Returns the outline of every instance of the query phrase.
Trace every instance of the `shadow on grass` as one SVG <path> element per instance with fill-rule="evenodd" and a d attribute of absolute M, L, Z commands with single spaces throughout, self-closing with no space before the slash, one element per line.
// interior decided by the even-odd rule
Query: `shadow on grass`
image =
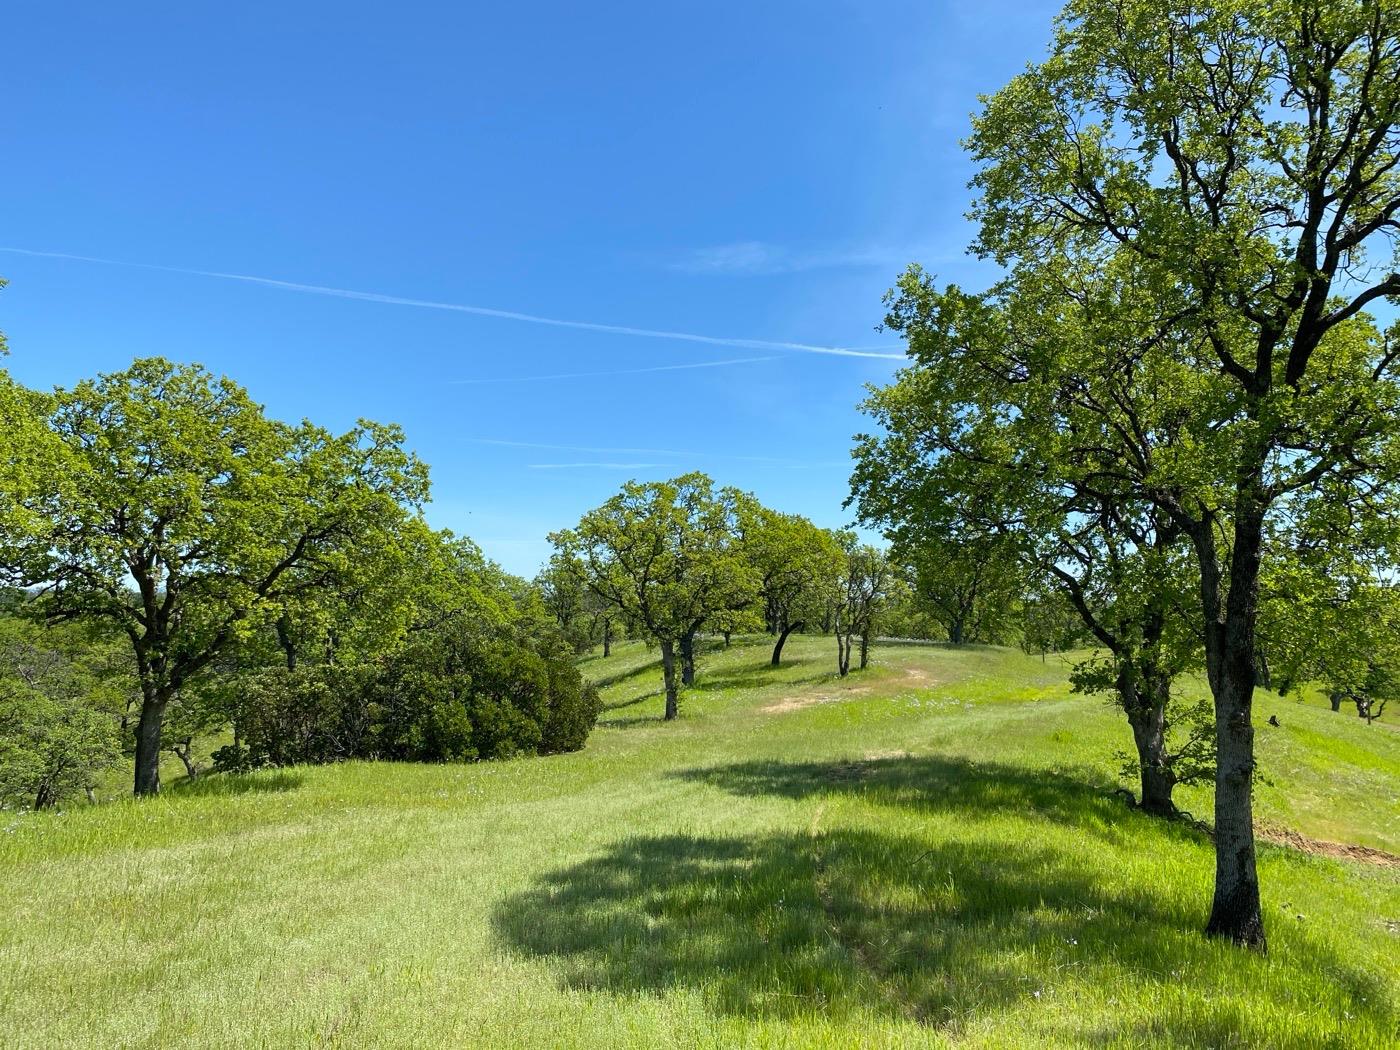
<path fill-rule="evenodd" d="M 600 718 L 597 723 L 598 728 L 625 729 L 630 729 L 648 726 L 659 726 L 667 723 L 662 714 L 649 716 L 642 716 L 624 717 L 612 719 L 606 718 Z"/>
<path fill-rule="evenodd" d="M 585 671 L 585 676 L 596 686 L 600 689 L 606 688 L 634 679 L 651 674 L 660 675 L 662 664 L 659 656 L 640 665 L 602 677 L 590 677 Z"/>
<path fill-rule="evenodd" d="M 677 771 L 670 776 L 712 785 L 739 795 L 769 795 L 797 799 L 852 792 L 872 804 L 931 811 L 964 810 L 973 813 L 1037 814 L 1065 824 L 1091 825 L 1111 838 L 1124 818 L 1143 819 L 1128 813 L 1112 793 L 1116 784 L 1086 769 L 1054 770 L 1034 769 L 991 762 L 976 762 L 953 756 L 933 755 L 803 763 L 758 761 Z M 1188 836 L 1186 829 L 1164 827 L 1167 833 Z"/>
<path fill-rule="evenodd" d="M 266 771 L 242 774 L 236 773 L 220 773 L 206 774 L 196 779 L 185 778 L 173 783 L 166 789 L 174 794 L 198 796 L 231 796 L 254 793 L 278 793 L 296 790 L 304 782 L 301 774 L 285 771 Z"/>
<path fill-rule="evenodd" d="M 847 1019 L 878 1017 L 936 1027 L 953 1039 L 1002 1012 L 1019 1031 L 1037 1024 L 1057 1039 L 1077 1043 L 1248 1046 L 1383 1045 L 1396 1019 L 1381 987 L 1301 934 L 1292 934 L 1285 965 L 1235 951 L 1199 935 L 1204 916 L 1152 883 L 1125 886 L 1103 876 L 1115 852 L 1085 851 L 1084 837 L 1072 832 L 1017 845 L 840 827 L 825 831 L 734 836 L 663 835 L 627 839 L 595 858 L 547 873 L 533 886 L 504 900 L 493 913 L 493 932 L 512 951 L 549 960 L 566 989 L 632 994 L 697 989 L 715 1011 L 747 1017 Z M 833 791 L 858 791 L 894 805 L 957 807 L 985 813 L 1016 805 L 1094 832 L 1105 815 L 1133 823 L 1136 835 L 1116 852 L 1161 848 L 1170 856 L 1172 829 L 1130 814 L 1081 781 L 948 760 L 907 759 L 844 765 L 764 763 L 695 771 L 690 776 L 739 791 L 801 798 Z M 1058 997 L 1079 997 L 1098 1002 L 1096 1015 L 1042 1008 Z M 1182 983 L 1181 973 L 1190 973 L 1200 992 L 1162 1004 Z M 1298 984 L 1326 973 L 1327 1005 L 1314 1002 L 1319 989 Z M 1123 1009 L 1112 1012 L 1105 990 L 1125 996 Z M 1273 1025 L 1281 1004 L 1292 1024 Z"/>
<path fill-rule="evenodd" d="M 810 659 L 785 659 L 780 667 L 773 667 L 766 655 L 761 663 L 723 670 L 717 673 L 706 673 L 704 666 L 700 666 L 695 688 L 704 691 L 730 689 L 757 689 L 780 684 L 794 687 L 809 683 L 836 679 L 834 656 L 830 670 L 815 670 L 793 677 L 788 676 L 792 668 L 817 663 Z"/>
<path fill-rule="evenodd" d="M 628 708 L 663 695 L 665 690 L 660 689 L 640 694 L 630 698 L 610 703 L 603 703 L 602 711 L 610 711 Z"/>

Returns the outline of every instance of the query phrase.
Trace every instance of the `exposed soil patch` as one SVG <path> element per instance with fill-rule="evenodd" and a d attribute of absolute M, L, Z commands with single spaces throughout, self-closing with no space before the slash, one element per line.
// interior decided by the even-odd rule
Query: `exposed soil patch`
<path fill-rule="evenodd" d="M 1334 857 L 1364 862 L 1385 867 L 1400 867 L 1400 857 L 1382 850 L 1364 846 L 1313 839 L 1294 830 L 1275 825 L 1261 825 L 1257 827 L 1258 837 L 1263 840 L 1314 855 Z"/>
<path fill-rule="evenodd" d="M 787 713 L 820 704 L 838 702 L 871 693 L 870 687 L 861 686 L 843 690 L 835 694 L 819 694 L 785 697 L 761 708 L 760 712 L 774 714 Z"/>
<path fill-rule="evenodd" d="M 867 694 L 873 691 L 871 686 L 854 686 L 832 693 L 822 693 L 784 697 L 761 708 L 762 713 L 776 714 L 787 713 L 819 704 L 838 702 Z M 902 677 L 906 684 L 916 687 L 926 687 L 940 683 L 942 679 L 922 668 L 910 667 L 904 669 Z"/>

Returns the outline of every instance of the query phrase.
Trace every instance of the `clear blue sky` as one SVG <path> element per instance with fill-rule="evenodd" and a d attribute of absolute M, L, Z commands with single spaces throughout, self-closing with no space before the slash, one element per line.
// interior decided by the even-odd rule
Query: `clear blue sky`
<path fill-rule="evenodd" d="M 0 246 L 148 265 L 129 266 L 0 251 L 0 326 L 11 339 L 10 371 L 31 386 L 65 385 L 147 354 L 200 363 L 238 379 L 275 414 L 344 428 L 359 416 L 400 422 L 435 478 L 430 520 L 471 536 L 508 569 L 530 575 L 549 551 L 543 537 L 604 499 L 629 477 L 662 477 L 697 468 L 825 525 L 840 525 L 862 384 L 887 380 L 898 362 L 763 344 L 899 349 L 877 331 L 883 290 L 915 259 L 947 279 L 982 284 L 987 270 L 965 256 L 968 165 L 958 146 L 977 100 L 1045 51 L 1054 3 L 719 0 L 690 3 L 283 3 L 17 4 L 6 9 L 0 81 Z M 734 346 L 533 322 L 424 304 L 465 305 L 547 318 L 735 339 Z M 274 282 L 373 294 L 348 297 Z"/>

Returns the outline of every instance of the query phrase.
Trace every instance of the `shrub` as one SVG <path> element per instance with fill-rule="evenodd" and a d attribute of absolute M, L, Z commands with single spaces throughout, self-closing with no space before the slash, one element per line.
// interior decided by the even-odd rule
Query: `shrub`
<path fill-rule="evenodd" d="M 319 666 L 292 671 L 266 670 L 241 681 L 235 708 L 239 744 L 215 753 L 216 768 L 229 769 L 325 762 L 354 757 L 425 761 L 468 761 L 577 750 L 584 745 L 602 707 L 596 689 L 579 674 L 566 640 L 550 632 L 540 639 L 504 630 L 482 638 L 459 627 L 427 632 L 369 666 L 354 668 Z"/>

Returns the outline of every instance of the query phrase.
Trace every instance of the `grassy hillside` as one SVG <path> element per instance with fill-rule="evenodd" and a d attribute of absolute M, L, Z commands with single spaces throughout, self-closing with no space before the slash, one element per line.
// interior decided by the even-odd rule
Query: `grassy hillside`
<path fill-rule="evenodd" d="M 870 670 L 838 682 L 829 639 L 792 638 L 786 667 L 770 671 L 763 640 L 707 654 L 678 724 L 662 724 L 657 658 L 637 644 L 584 666 L 605 688 L 605 718 L 583 754 L 467 767 L 356 764 L 203 780 L 141 805 L 124 802 L 0 824 L 0 1040 L 7 1046 L 381 1046 L 686 1047 L 1123 1046 L 1392 1046 L 1400 1029 L 1400 868 L 1265 845 L 1260 860 L 1272 951 L 1262 958 L 1202 939 L 1214 861 L 1200 833 L 1138 816 L 1112 796 L 1127 727 L 1103 702 L 1067 693 L 1064 664 L 997 650 L 881 647 Z M 1257 716 L 1264 773 L 1258 816 L 1273 829 L 1400 853 L 1400 736 L 1393 727 L 1266 695 Z M 1184 791 L 1183 805 L 1207 816 L 1208 794 Z"/>

